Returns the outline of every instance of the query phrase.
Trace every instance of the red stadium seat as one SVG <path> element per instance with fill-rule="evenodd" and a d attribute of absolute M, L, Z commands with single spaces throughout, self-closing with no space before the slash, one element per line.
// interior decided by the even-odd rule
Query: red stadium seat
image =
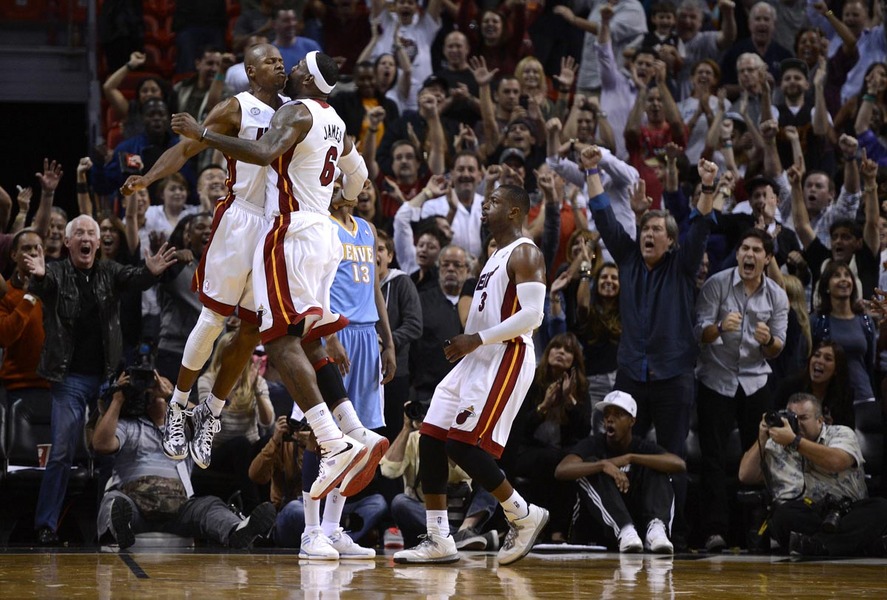
<path fill-rule="evenodd" d="M 47 0 L 0 0 L 0 18 L 5 20 L 26 21 L 45 21 L 47 10 Z"/>
<path fill-rule="evenodd" d="M 143 17 L 143 21 L 145 25 L 145 43 L 159 46 L 161 48 L 166 48 L 172 45 L 175 35 L 172 29 L 172 16 L 160 18 L 146 13 Z"/>
<path fill-rule="evenodd" d="M 143 0 L 143 14 L 154 16 L 158 18 L 163 18 L 172 15 L 175 9 L 175 0 Z"/>

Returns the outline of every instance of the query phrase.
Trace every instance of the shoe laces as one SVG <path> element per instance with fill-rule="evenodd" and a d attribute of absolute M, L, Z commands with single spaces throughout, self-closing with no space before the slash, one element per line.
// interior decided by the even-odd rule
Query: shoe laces
<path fill-rule="evenodd" d="M 170 407 L 168 411 L 166 426 L 167 436 L 171 444 L 177 445 L 184 444 L 186 440 L 185 433 L 185 422 L 188 415 L 188 411 L 181 407 Z"/>
<path fill-rule="evenodd" d="M 194 414 L 198 419 L 198 443 L 202 451 L 208 454 L 211 450 L 213 435 L 221 430 L 221 424 L 220 419 L 216 418 L 208 410 L 200 411 L 203 414 L 199 414 L 195 408 Z"/>
<path fill-rule="evenodd" d="M 508 522 L 509 528 L 502 546 L 502 548 L 508 550 L 514 547 L 516 539 L 518 535 L 518 529 L 512 522 Z"/>

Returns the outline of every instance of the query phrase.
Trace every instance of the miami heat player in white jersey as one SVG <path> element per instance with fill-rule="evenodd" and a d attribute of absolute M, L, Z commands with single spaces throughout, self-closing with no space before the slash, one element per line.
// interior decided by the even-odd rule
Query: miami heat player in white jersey
<path fill-rule="evenodd" d="M 260 309 L 262 339 L 265 343 L 287 333 L 300 332 L 307 342 L 347 326 L 348 320 L 330 311 L 330 290 L 343 252 L 337 228 L 329 218 L 329 208 L 332 198 L 338 163 L 344 151 L 345 124 L 335 110 L 322 99 L 304 98 L 292 101 L 302 105 L 311 113 L 312 123 L 305 136 L 271 163 L 274 172 L 270 176 L 276 188 L 267 200 L 266 213 L 273 216 L 271 228 L 265 239 L 262 251 L 257 253 L 253 267 L 255 296 Z M 360 156 L 352 146 L 348 161 Z"/>
<path fill-rule="evenodd" d="M 271 163 L 274 170 L 271 180 L 276 187 L 276 193 L 270 193 L 265 213 L 272 215 L 306 211 L 328 216 L 336 172 L 337 160 L 342 156 L 345 125 L 338 113 L 328 103 L 315 99 L 303 99 L 293 101 L 301 103 L 311 112 L 314 124 L 303 139 Z"/>
<path fill-rule="evenodd" d="M 505 247 L 496 250 L 486 263 L 482 272 L 479 276 L 465 328 L 465 334 L 471 334 L 488 329 L 500 323 L 518 311 L 519 307 L 516 286 L 507 273 L 507 265 L 513 249 L 522 244 L 535 244 L 529 238 L 521 237 Z M 533 351 L 532 330 L 523 333 L 520 338 L 532 355 Z"/>
<path fill-rule="evenodd" d="M 203 254 L 192 284 L 193 289 L 198 292 L 202 303 L 220 315 L 228 316 L 237 308 L 241 318 L 258 325 L 252 282 L 253 250 L 259 246 L 270 224 L 265 215 L 265 204 L 273 185 L 267 174 L 269 168 L 234 159 L 226 155 L 228 176 L 226 182 L 229 193 L 215 208 L 211 238 Z M 247 91 L 234 96 L 240 105 L 241 123 L 238 137 L 242 139 L 258 140 L 269 126 L 276 110 Z M 280 95 L 281 101 L 285 102 L 289 99 Z"/>

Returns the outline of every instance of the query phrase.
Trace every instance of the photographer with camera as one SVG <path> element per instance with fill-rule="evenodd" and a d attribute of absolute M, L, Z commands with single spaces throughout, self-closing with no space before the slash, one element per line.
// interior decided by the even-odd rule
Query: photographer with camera
<path fill-rule="evenodd" d="M 744 484 L 766 484 L 774 505 L 769 521 L 771 536 L 793 554 L 813 556 L 835 556 L 884 555 L 887 529 L 887 498 L 869 498 L 864 479 L 863 457 L 855 432 L 846 426 L 824 424 L 820 400 L 811 394 L 797 393 L 789 398 L 786 411 L 765 413 L 759 425 L 758 439 L 743 456 L 739 468 L 739 479 Z"/>
<path fill-rule="evenodd" d="M 155 372 L 152 379 L 145 378 L 143 371 L 131 368 L 123 372 L 104 396 L 108 403 L 105 412 L 98 420 L 92 440 L 96 453 L 114 455 L 115 459 L 110 483 L 100 505 L 97 526 L 99 537 L 109 531 L 122 550 L 134 545 L 137 532 L 158 531 L 183 536 L 203 538 L 233 548 L 246 548 L 258 535 L 268 533 L 273 522 L 275 512 L 272 503 L 265 503 L 256 508 L 248 518 L 242 519 L 231 511 L 221 499 L 213 496 L 194 497 L 190 481 L 191 462 L 176 461 L 167 457 L 161 447 L 162 433 L 165 423 L 167 402 L 173 391 L 172 383 Z"/>
<path fill-rule="evenodd" d="M 306 449 L 319 455 L 319 449 L 306 421 L 301 421 L 282 415 L 277 418 L 272 436 L 249 466 L 249 477 L 256 483 L 262 485 L 271 482 L 270 499 L 278 511 L 272 536 L 278 547 L 298 548 L 302 542 L 302 534 L 305 529 L 305 506 L 302 489 L 308 490 L 314 480 L 302 482 L 302 466 L 303 454 Z M 352 529 L 348 534 L 338 524 L 325 535 L 334 539 L 338 548 L 351 549 L 354 555 L 344 551 L 338 556 L 344 559 L 365 558 L 373 559 L 375 551 L 366 552 L 355 543 L 363 541 L 366 534 L 372 530 L 387 512 L 387 506 L 381 494 L 357 494 L 346 499 L 341 520 L 352 524 Z M 354 527 L 355 522 L 360 524 L 359 530 Z M 314 554 L 313 559 L 325 559 Z"/>
<path fill-rule="evenodd" d="M 430 402 L 415 400 L 404 404 L 404 422 L 401 430 L 380 463 L 382 475 L 390 479 L 403 478 L 404 492 L 394 497 L 390 509 L 395 523 L 402 533 L 405 549 L 417 545 L 420 536 L 426 532 L 426 515 L 421 480 L 419 476 L 420 442 L 419 429 L 425 418 Z M 471 486 L 471 477 L 450 458 L 448 462 L 447 501 L 449 511 L 448 518 L 456 531 L 453 535 L 457 550 L 498 550 L 498 532 L 494 530 L 480 533 L 493 514 L 498 503 L 494 497 L 481 486 Z M 457 514 L 465 514 L 463 519 L 453 519 Z"/>

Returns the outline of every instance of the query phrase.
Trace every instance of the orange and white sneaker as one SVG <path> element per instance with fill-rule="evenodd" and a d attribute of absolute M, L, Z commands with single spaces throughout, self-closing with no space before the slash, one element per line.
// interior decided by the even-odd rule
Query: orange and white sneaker
<path fill-rule="evenodd" d="M 353 496 L 360 492 L 373 480 L 379 463 L 389 447 L 389 439 L 365 428 L 361 428 L 353 431 L 349 434 L 369 450 L 348 472 L 342 481 L 341 488 L 341 495 L 348 497 Z"/>
<path fill-rule="evenodd" d="M 318 442 L 321 449 L 320 456 L 319 473 L 312 485 L 310 491 L 311 498 L 315 500 L 322 499 L 340 483 L 349 471 L 368 453 L 368 449 L 355 439 L 343 434 L 340 438 Z"/>

